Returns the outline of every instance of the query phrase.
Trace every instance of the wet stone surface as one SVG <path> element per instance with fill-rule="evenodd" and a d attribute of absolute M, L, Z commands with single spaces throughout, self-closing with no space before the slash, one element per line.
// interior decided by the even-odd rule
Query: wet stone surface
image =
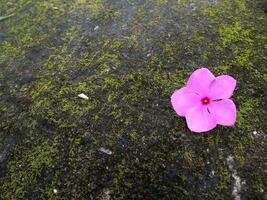
<path fill-rule="evenodd" d="M 44 1 L 22 0 L 0 1 L 0 16 L 16 14 L 5 21 L 0 22 L 0 199 L 190 199 L 266 199 L 267 168 L 266 164 L 267 146 L 266 126 L 267 46 L 266 0 L 93 0 L 50 0 Z M 236 78 L 238 82 L 233 98 L 238 108 L 238 119 L 234 127 L 218 127 L 207 134 L 194 134 L 189 131 L 183 118 L 177 117 L 170 104 L 170 97 L 173 91 L 183 86 L 191 72 L 201 66 L 207 66 L 215 75 L 228 74 Z"/>

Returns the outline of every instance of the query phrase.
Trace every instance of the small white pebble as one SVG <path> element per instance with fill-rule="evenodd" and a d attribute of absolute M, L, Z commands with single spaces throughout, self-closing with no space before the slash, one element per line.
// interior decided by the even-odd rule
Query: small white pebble
<path fill-rule="evenodd" d="M 256 135 L 257 135 L 257 131 L 253 131 L 253 134 Z"/>
<path fill-rule="evenodd" d="M 113 152 L 108 149 L 106 149 L 102 147 L 98 150 L 106 154 L 111 155 L 112 155 Z"/>
<path fill-rule="evenodd" d="M 54 194 L 58 193 L 58 190 L 57 189 L 53 189 Z"/>
<path fill-rule="evenodd" d="M 53 7 L 54 10 L 58 10 L 60 8 L 56 7 Z"/>
<path fill-rule="evenodd" d="M 151 55 L 151 53 L 149 53 L 148 52 L 147 57 L 150 57 Z"/>
<path fill-rule="evenodd" d="M 88 100 L 89 99 L 88 96 L 87 96 L 83 93 L 82 93 L 78 95 L 78 97 Z"/>
<path fill-rule="evenodd" d="M 213 175 L 214 177 L 215 172 L 213 169 L 211 172 L 212 177 Z"/>
<path fill-rule="evenodd" d="M 104 190 L 102 199 L 105 200 L 110 200 L 111 199 L 110 195 L 110 191 L 107 189 L 105 190 Z"/>
<path fill-rule="evenodd" d="M 172 34 L 168 33 L 168 37 L 171 37 L 171 35 Z"/>
<path fill-rule="evenodd" d="M 98 24 L 97 26 L 94 27 L 94 31 L 98 30 L 99 28 Z"/>

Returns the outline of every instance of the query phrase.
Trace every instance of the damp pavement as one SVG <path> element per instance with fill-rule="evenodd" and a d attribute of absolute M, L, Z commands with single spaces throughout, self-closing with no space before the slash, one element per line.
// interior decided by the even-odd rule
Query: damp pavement
<path fill-rule="evenodd" d="M 266 199 L 267 173 L 266 159 L 267 151 L 266 121 L 267 61 L 267 26 L 266 1 L 261 0 L 90 0 L 9 0 L 0 2 L 0 16 L 12 16 L 0 23 L 0 199 L 143 199 L 204 199 Z M 183 118 L 178 117 L 170 105 L 170 97 L 173 92 L 183 86 L 191 72 L 202 66 L 208 67 L 215 75 L 229 74 L 237 80 L 237 86 L 233 99 L 237 106 L 238 112 L 237 123 L 232 127 L 224 127 L 220 126 L 206 134 L 195 134 L 189 131 Z"/>

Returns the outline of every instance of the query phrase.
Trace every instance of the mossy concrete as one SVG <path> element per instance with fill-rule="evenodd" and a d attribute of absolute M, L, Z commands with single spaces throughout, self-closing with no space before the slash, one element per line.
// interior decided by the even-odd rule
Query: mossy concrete
<path fill-rule="evenodd" d="M 10 18 L 0 22 L 0 197 L 5 200 L 16 199 L 236 199 L 267 199 L 266 133 L 267 49 L 267 24 L 266 3 L 262 0 L 137 0 L 50 0 L 44 1 L 22 0 L 0 1 L 0 15 L 16 14 Z M 173 91 L 183 86 L 191 72 L 201 66 L 206 66 L 217 75 L 228 74 L 236 78 L 238 82 L 233 98 L 238 108 L 238 122 L 232 127 L 219 126 L 207 134 L 195 134 L 189 131 L 183 118 L 177 117 L 170 104 L 170 97 Z M 81 93 L 85 93 L 89 99 L 85 101 L 77 96 Z"/>

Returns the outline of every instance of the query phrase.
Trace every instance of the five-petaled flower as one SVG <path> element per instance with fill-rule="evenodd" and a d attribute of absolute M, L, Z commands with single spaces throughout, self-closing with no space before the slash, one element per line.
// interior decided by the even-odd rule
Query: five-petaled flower
<path fill-rule="evenodd" d="M 236 86 L 236 80 L 230 76 L 226 75 L 223 75 L 216 77 L 206 68 L 201 68 L 193 72 L 189 78 L 186 86 L 174 92 L 171 97 L 171 102 L 174 109 L 179 116 L 186 118 L 187 125 L 191 131 L 200 133 L 201 132 L 205 132 L 215 128 L 217 124 L 227 126 L 231 126 L 235 124 L 236 118 L 236 107 L 233 101 L 229 98 L 231 97 Z"/>

